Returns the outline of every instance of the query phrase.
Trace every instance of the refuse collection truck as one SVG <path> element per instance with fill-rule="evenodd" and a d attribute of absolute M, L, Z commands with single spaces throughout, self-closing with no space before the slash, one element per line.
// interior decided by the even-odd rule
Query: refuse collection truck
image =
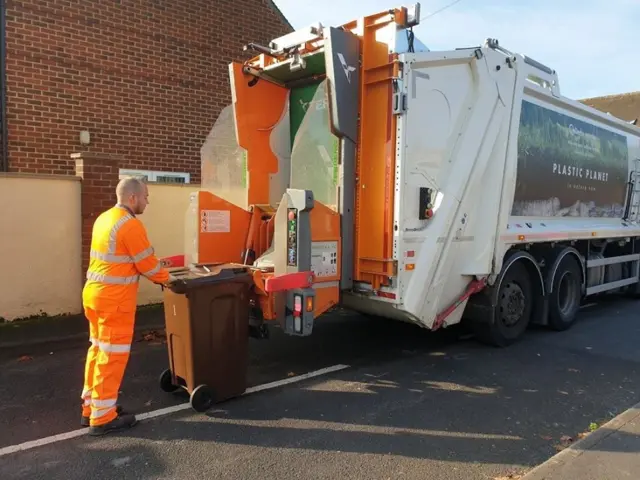
<path fill-rule="evenodd" d="M 432 52 L 412 33 L 420 18 L 419 3 L 366 16 L 335 28 L 316 24 L 262 44 L 249 44 L 244 48 L 256 56 L 229 66 L 232 103 L 221 112 L 202 148 L 202 188 L 192 196 L 186 220 L 186 264 L 246 269 L 252 278 L 250 305 L 252 332 L 265 336 L 268 324 L 279 325 L 289 335 L 308 336 L 325 313 L 337 306 L 411 323 L 433 330 L 466 321 L 482 340 L 501 347 L 513 343 L 535 322 L 560 331 L 572 326 L 584 297 L 610 292 L 638 295 L 640 255 L 640 128 L 563 96 L 555 70 L 527 56 L 509 51 L 492 38 L 480 45 Z"/>

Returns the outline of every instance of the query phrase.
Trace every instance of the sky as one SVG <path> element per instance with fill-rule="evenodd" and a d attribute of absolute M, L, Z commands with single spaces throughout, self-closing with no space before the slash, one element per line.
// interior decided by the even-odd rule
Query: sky
<path fill-rule="evenodd" d="M 459 0 L 453 5 L 425 19 L 429 15 L 453 3 L 455 0 L 421 1 L 421 24 L 413 29 L 415 34 L 430 50 L 446 50 L 483 44 L 486 37 L 497 38 L 502 46 L 514 52 L 524 54 L 556 70 L 558 74 L 561 93 L 568 98 L 579 99 L 636 91 L 640 91 L 640 37 L 638 31 L 640 24 L 640 0 L 514 0 Z M 337 26 L 364 15 L 372 14 L 395 7 L 413 5 L 413 0 L 342 0 L 274 0 L 294 28 L 301 28 L 318 21 L 327 26 Z"/>

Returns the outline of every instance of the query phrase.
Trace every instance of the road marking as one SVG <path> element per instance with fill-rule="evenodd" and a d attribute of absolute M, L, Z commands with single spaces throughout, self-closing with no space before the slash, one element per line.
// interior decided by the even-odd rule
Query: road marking
<path fill-rule="evenodd" d="M 342 364 L 329 367 L 305 374 L 284 379 L 265 384 L 247 389 L 246 394 L 256 393 L 261 391 L 275 388 L 297 382 L 302 381 L 307 379 L 332 373 L 349 368 L 349 365 L 340 365 Z"/>
<path fill-rule="evenodd" d="M 5 447 L 0 449 L 0 457 L 46 445 L 79 437 L 88 433 L 88 428 L 80 429 L 36 440 L 25 442 L 21 444 Z M 344 365 L 340 364 L 318 370 L 301 375 L 288 378 L 253 387 L 248 388 L 242 396 L 280 387 L 349 368 L 349 365 Z M 135 416 L 139 420 L 147 420 L 189 409 L 191 404 L 185 403 L 137 415 Z"/>

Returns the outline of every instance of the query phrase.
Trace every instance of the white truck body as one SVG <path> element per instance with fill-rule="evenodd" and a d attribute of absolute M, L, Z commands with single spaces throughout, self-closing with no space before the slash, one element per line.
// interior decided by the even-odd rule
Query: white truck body
<path fill-rule="evenodd" d="M 390 288 L 383 288 L 384 296 L 368 291 L 345 293 L 344 304 L 362 312 L 390 317 L 432 328 L 439 314 L 459 301 L 444 321 L 444 326 L 460 322 L 469 298 L 460 298 L 471 281 L 484 278 L 489 287 L 499 280 L 506 252 L 513 247 L 566 242 L 640 238 L 639 210 L 640 196 L 635 178 L 640 162 L 640 128 L 560 95 L 557 74 L 546 66 L 500 48 L 495 41 L 487 41 L 483 47 L 435 52 L 404 53 L 399 56 L 403 66 L 399 92 L 405 106 L 398 112 L 394 220 L 394 258 L 399 265 Z M 555 116 L 567 139 L 569 147 L 585 161 L 583 168 L 570 167 L 560 159 L 544 158 L 540 166 L 521 158 L 528 153 L 522 142 L 523 107 L 534 111 L 531 118 L 541 115 Z M 640 253 L 634 252 L 616 260 L 604 259 L 596 253 L 580 260 L 585 277 L 584 295 L 592 294 L 637 283 Z M 416 215 L 420 187 L 434 190 L 433 218 L 421 220 Z M 630 278 L 623 278 L 619 271 L 604 273 L 604 267 L 625 261 L 635 270 Z M 603 150 L 605 141 L 591 133 L 606 135 L 619 149 L 617 156 Z M 631 202 L 627 217 L 623 219 L 628 194 Z M 608 155 L 610 164 L 602 165 L 599 157 Z M 546 281 L 538 271 L 543 291 Z"/>

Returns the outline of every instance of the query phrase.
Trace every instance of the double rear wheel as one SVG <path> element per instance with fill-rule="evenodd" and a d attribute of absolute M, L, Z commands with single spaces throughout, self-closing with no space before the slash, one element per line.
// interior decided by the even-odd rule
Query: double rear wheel
<path fill-rule="evenodd" d="M 568 330 L 575 323 L 582 299 L 582 277 L 581 268 L 575 256 L 568 254 L 563 257 L 556 270 L 552 280 L 552 287 L 548 298 L 549 302 L 548 324 L 551 329 L 558 331 Z"/>
<path fill-rule="evenodd" d="M 525 263 L 528 260 L 518 260 L 509 266 L 500 283 L 493 288 L 499 289 L 495 295 L 495 305 L 492 310 L 493 316 L 490 322 L 475 323 L 474 329 L 479 340 L 498 347 L 505 347 L 517 341 L 524 335 L 534 316 L 543 305 L 540 284 L 540 276 L 532 269 L 528 269 Z M 555 331 L 562 331 L 571 327 L 575 322 L 582 299 L 582 280 L 581 267 L 575 256 L 566 253 L 555 269 L 549 273 L 554 276 L 546 283 L 551 286 L 548 296 L 548 326 Z"/>

